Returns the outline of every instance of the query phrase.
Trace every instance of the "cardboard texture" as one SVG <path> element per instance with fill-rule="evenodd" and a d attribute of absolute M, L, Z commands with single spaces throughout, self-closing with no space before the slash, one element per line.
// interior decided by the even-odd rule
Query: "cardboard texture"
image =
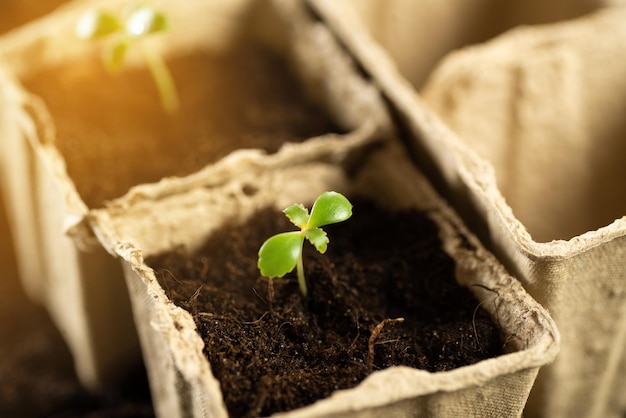
<path fill-rule="evenodd" d="M 625 8 L 614 8 L 566 23 L 515 30 L 480 47 L 450 55 L 433 74 L 423 92 L 424 98 L 461 139 L 494 166 L 496 182 L 501 195 L 490 195 L 495 204 L 506 202 L 514 215 L 500 220 L 513 235 L 492 236 L 515 273 L 520 275 L 529 290 L 553 315 L 563 335 L 563 348 L 557 362 L 543 373 L 537 395 L 546 406 L 541 415 L 552 417 L 622 417 L 626 409 L 626 387 L 617 380 L 626 374 L 626 270 L 624 266 L 626 251 L 626 199 L 623 193 L 625 142 L 626 83 L 623 76 L 626 66 L 618 57 L 626 52 Z M 521 254 L 534 259 L 530 266 L 522 264 Z M 516 240 L 517 248 L 511 248 L 511 238 Z"/>
<path fill-rule="evenodd" d="M 463 0 L 346 0 L 351 8 L 366 27 L 371 35 L 385 50 L 391 57 L 404 77 L 418 90 L 422 88 L 429 75 L 443 57 L 450 51 L 469 45 L 483 42 L 509 29 L 522 25 L 534 25 L 570 19 L 583 15 L 607 4 L 624 2 L 621 0 L 512 0 L 505 2 L 494 0 L 467 1 Z"/>
<path fill-rule="evenodd" d="M 369 196 L 390 208 L 413 207 L 428 210 L 441 229 L 441 236 L 445 250 L 457 261 L 457 279 L 464 285 L 481 284 L 472 288 L 479 299 L 513 343 L 511 353 L 447 372 L 432 373 L 404 367 L 393 368 L 376 372 L 355 389 L 341 391 L 308 407 L 277 415 L 287 417 L 372 417 L 376 416 L 487 417 L 520 417 L 539 368 L 552 361 L 558 350 L 559 340 L 558 332 L 549 316 L 481 245 L 465 228 L 457 216 L 435 193 L 426 179 L 409 161 L 402 147 L 394 141 L 388 141 L 385 146 L 364 155 L 349 167 L 350 178 L 342 167 L 353 158 L 348 154 L 343 162 L 327 163 L 323 153 L 310 152 L 306 158 L 293 159 L 289 149 L 272 156 L 244 151 L 206 171 L 205 184 L 181 188 L 179 194 L 163 194 L 158 189 L 166 184 L 146 188 L 141 195 L 117 199 L 107 208 L 93 211 L 90 216 L 94 230 L 107 249 L 122 260 L 147 365 L 157 414 L 163 417 L 227 417 L 218 383 L 211 373 L 211 367 L 202 351 L 203 345 L 190 314 L 169 301 L 151 269 L 142 261 L 146 257 L 179 246 L 191 251 L 200 246 L 211 233 L 226 222 L 241 222 L 253 215 L 258 208 L 273 206 L 280 209 L 294 202 L 310 202 L 324 190 L 336 190 L 350 195 Z M 463 243 L 466 238 L 476 248 L 471 250 Z"/>
<path fill-rule="evenodd" d="M 128 66 L 116 74 L 107 73 L 100 58 L 107 41 L 91 43 L 77 39 L 73 31 L 79 16 L 91 7 L 122 13 L 129 1 L 75 1 L 0 38 L 0 112 L 2 185 L 13 234 L 21 279 L 29 296 L 46 307 L 66 339 L 75 359 L 77 372 L 84 384 L 94 390 L 123 378 L 127 363 L 138 361 L 139 347 L 120 264 L 102 249 L 84 221 L 89 211 L 127 193 L 133 186 L 157 182 L 165 177 L 179 178 L 168 184 L 193 183 L 199 171 L 240 148 L 266 148 L 275 153 L 283 142 L 310 138 L 312 149 L 328 142 L 335 145 L 337 155 L 343 152 L 341 142 L 371 141 L 391 127 L 377 90 L 359 74 L 357 67 L 323 25 L 315 21 L 299 1 L 153 1 L 153 5 L 167 13 L 175 30 L 146 41 L 145 46 L 163 54 L 174 73 L 182 104 L 178 114 L 168 115 L 161 109 L 155 87 L 139 51 L 130 52 Z"/>
<path fill-rule="evenodd" d="M 553 315 L 563 337 L 562 350 L 554 363 L 541 371 L 524 415 L 531 417 L 622 417 L 625 411 L 626 283 L 624 260 L 626 248 L 623 188 L 624 169 L 620 159 L 624 154 L 624 64 L 619 58 L 624 52 L 624 8 L 618 5 L 578 19 L 556 24 L 516 29 L 494 40 L 453 53 L 436 69 L 423 90 L 423 99 L 403 72 L 409 67 L 396 65 L 389 55 L 396 53 L 380 46 L 355 13 L 327 0 L 310 0 L 313 6 L 359 59 L 368 73 L 377 81 L 397 113 L 399 123 L 405 128 L 407 147 L 445 197 L 452 202 L 471 228 L 528 290 Z M 413 22 L 416 32 L 402 32 L 406 38 L 418 37 L 420 25 Z M 373 29 L 391 26 L 388 20 L 377 24 Z"/>

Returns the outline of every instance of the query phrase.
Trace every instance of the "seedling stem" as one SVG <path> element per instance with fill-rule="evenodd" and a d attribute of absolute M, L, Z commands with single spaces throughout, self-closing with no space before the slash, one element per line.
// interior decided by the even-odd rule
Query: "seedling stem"
<path fill-rule="evenodd" d="M 262 275 L 270 278 L 281 277 L 296 268 L 299 286 L 302 295 L 306 297 L 308 293 L 303 264 L 302 249 L 305 237 L 321 254 L 325 253 L 329 239 L 321 227 L 346 220 L 352 215 L 352 206 L 346 197 L 336 192 L 324 192 L 316 200 L 313 205 L 310 214 L 302 204 L 294 204 L 288 207 L 283 211 L 293 224 L 300 228 L 300 231 L 286 232 L 275 235 L 266 240 L 259 250 L 258 267 Z"/>
<path fill-rule="evenodd" d="M 163 108 L 168 112 L 172 113 L 176 111 L 179 105 L 179 102 L 176 87 L 170 72 L 166 64 L 161 55 L 148 48 L 142 46 L 141 50 L 146 60 L 149 69 L 157 87 Z"/>

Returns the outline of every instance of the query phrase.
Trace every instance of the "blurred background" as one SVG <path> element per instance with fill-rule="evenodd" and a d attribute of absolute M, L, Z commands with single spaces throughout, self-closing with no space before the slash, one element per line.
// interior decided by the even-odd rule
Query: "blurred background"
<path fill-rule="evenodd" d="M 2 0 L 0 3 L 2 12 L 0 15 L 0 34 L 4 33 L 29 21 L 45 14 L 49 12 L 68 0 Z"/>
<path fill-rule="evenodd" d="M 143 368 L 137 371 L 127 386 L 107 393 L 90 394 L 82 388 L 74 371 L 71 355 L 62 337 L 43 308 L 34 304 L 27 299 L 18 280 L 17 271 L 3 200 L 0 193 L 0 416 L 8 418 L 49 417 L 57 418 L 82 416 L 89 417 L 154 417 L 147 382 Z M 0 0 L 0 35 L 49 12 L 67 0 Z"/>
<path fill-rule="evenodd" d="M 16 265 L 3 202 L 0 195 L 0 417 L 7 418 L 52 417 L 56 418 L 83 417 L 101 418 L 110 417 L 154 417 L 147 380 L 143 369 L 137 370 L 125 386 L 106 393 L 90 394 L 82 388 L 74 371 L 72 358 L 67 346 L 45 310 L 29 301 L 24 293 L 18 280 Z"/>

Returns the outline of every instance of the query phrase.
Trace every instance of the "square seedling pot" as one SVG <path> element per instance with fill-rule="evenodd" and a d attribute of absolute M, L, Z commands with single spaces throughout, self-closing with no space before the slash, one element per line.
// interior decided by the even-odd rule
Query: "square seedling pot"
<path fill-rule="evenodd" d="M 343 390 L 308 406 L 279 414 L 286 417 L 430 416 L 435 417 L 520 417 L 539 368 L 551 362 L 558 350 L 558 332 L 548 314 L 467 230 L 452 210 L 434 193 L 425 177 L 415 169 L 398 143 L 390 142 L 359 158 L 357 165 L 330 163 L 321 159 L 298 160 L 295 164 L 289 155 L 280 152 L 270 158 L 256 154 L 242 153 L 227 166 L 215 167 L 197 187 L 183 189 L 181 193 L 153 198 L 146 194 L 118 199 L 107 208 L 93 211 L 90 216 L 92 227 L 106 248 L 122 260 L 146 362 L 157 415 L 164 417 L 228 417 L 219 383 L 212 373 L 212 367 L 203 351 L 211 348 L 205 347 L 191 313 L 173 303 L 159 283 L 155 270 L 145 263 L 146 258 L 178 248 L 191 253 L 223 226 L 243 223 L 264 207 L 283 208 L 295 202 L 310 202 L 323 191 L 336 190 L 348 196 L 366 196 L 389 208 L 416 208 L 427 211 L 438 227 L 443 248 L 456 263 L 456 278 L 459 283 L 470 288 L 500 329 L 508 348 L 504 354 L 470 365 L 442 372 L 429 372 L 407 367 L 393 367 L 375 372 L 356 388 Z M 226 255 L 212 262 L 237 264 L 239 260 L 229 260 Z M 160 196 L 157 185 L 151 195 Z"/>
<path fill-rule="evenodd" d="M 400 73 L 386 50 L 375 44 L 363 23 L 328 1 L 316 0 L 311 2 L 361 61 L 364 68 L 379 83 L 405 129 L 408 148 L 427 171 L 444 196 L 452 202 L 469 225 L 535 299 L 551 312 L 563 337 L 562 349 L 555 362 L 540 373 L 525 414 L 530 417 L 622 417 L 626 408 L 626 273 L 624 261 L 626 254 L 626 201 L 623 194 L 624 117 L 626 90 L 623 61 L 613 59 L 625 51 L 624 7 L 611 7 L 565 22 L 515 29 L 488 42 L 451 53 L 431 75 L 418 97 L 415 87 Z"/>
<path fill-rule="evenodd" d="M 64 336 L 75 358 L 78 375 L 90 389 L 117 380 L 140 352 L 120 265 L 103 250 L 86 225 L 85 218 L 91 209 L 103 207 L 106 201 L 123 195 L 132 187 L 176 176 L 193 182 L 194 174 L 242 148 L 262 149 L 269 154 L 303 141 L 312 144 L 300 152 L 307 153 L 324 143 L 334 143 L 336 154 L 342 154 L 345 144 L 367 143 L 390 126 L 377 90 L 365 79 L 325 26 L 314 19 L 300 1 L 239 1 L 154 1 L 152 6 L 167 13 L 173 29 L 145 40 L 144 46 L 163 56 L 172 73 L 181 101 L 177 112 L 167 113 L 161 106 L 155 85 L 138 50 L 130 49 L 127 64 L 118 73 L 108 73 L 100 55 L 108 43 L 79 40 L 74 32 L 79 17 L 87 10 L 96 8 L 123 15 L 129 1 L 77 1 L 1 37 L 0 112 L 2 179 L 23 285 L 31 297 L 46 306 Z"/>

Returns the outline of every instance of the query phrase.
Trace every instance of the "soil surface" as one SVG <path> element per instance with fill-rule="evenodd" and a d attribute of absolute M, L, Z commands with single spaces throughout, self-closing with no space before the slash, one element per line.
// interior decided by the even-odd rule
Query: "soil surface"
<path fill-rule="evenodd" d="M 304 263 L 309 291 L 307 299 L 300 294 L 295 274 L 271 281 L 259 275 L 256 265 L 258 248 L 272 234 L 296 229 L 281 212 L 271 209 L 262 210 L 252 223 L 226 227 L 214 235 L 193 258 L 176 251 L 148 259 L 170 298 L 191 313 L 205 342 L 205 350 L 215 375 L 219 379 L 229 413 L 234 417 L 264 416 L 310 404 L 336 390 L 354 387 L 372 372 L 396 365 L 404 365 L 435 372 L 453 369 L 499 355 L 503 352 L 500 332 L 468 289 L 459 286 L 454 279 L 455 263 L 441 248 L 437 227 L 422 211 L 387 212 L 366 201 L 356 200 L 352 219 L 326 228 L 330 241 L 326 255 L 319 254 L 305 241 Z"/>
<path fill-rule="evenodd" d="M 53 120 L 57 146 L 66 161 L 68 172 L 82 198 L 90 208 L 100 207 L 104 201 L 121 196 L 133 185 L 159 181 L 162 177 L 188 175 L 236 150 L 244 148 L 259 148 L 271 153 L 275 152 L 286 142 L 300 142 L 313 136 L 341 132 L 324 110 L 307 99 L 302 85 L 291 71 L 287 59 L 260 42 L 243 37 L 222 52 L 199 50 L 168 57 L 168 65 L 175 80 L 180 100 L 180 108 L 174 115 L 167 114 L 161 106 L 154 83 L 147 69 L 142 67 L 126 67 L 118 73 L 107 72 L 99 58 L 70 61 L 58 67 L 41 70 L 23 81 L 27 89 L 43 99 Z"/>

